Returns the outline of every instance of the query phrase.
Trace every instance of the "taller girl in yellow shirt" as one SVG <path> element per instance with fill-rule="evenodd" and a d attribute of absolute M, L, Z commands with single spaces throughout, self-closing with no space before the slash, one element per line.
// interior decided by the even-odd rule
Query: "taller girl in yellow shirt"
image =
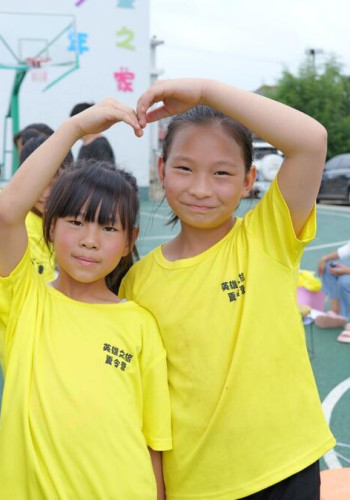
<path fill-rule="evenodd" d="M 172 115 L 177 115 L 169 125 L 158 167 L 167 200 L 173 212 L 172 221 L 180 220 L 180 232 L 173 240 L 156 249 L 133 266 L 125 278 L 120 293 L 149 309 L 156 317 L 167 352 L 173 424 L 173 450 L 163 454 L 167 500 L 234 500 L 242 497 L 257 500 L 319 500 L 319 478 L 318 459 L 335 444 L 325 421 L 308 357 L 295 291 L 298 267 L 304 246 L 315 234 L 315 204 L 326 153 L 326 131 L 318 122 L 302 113 L 267 98 L 215 81 L 196 79 L 181 79 L 156 83 L 138 100 L 137 113 L 141 125 Z M 254 183 L 256 170 L 252 163 L 252 146 L 251 135 L 248 128 L 283 152 L 284 160 L 276 179 L 260 203 L 242 219 L 233 214 L 240 200 L 248 195 Z M 150 109 L 151 105 L 162 102 L 160 107 Z"/>

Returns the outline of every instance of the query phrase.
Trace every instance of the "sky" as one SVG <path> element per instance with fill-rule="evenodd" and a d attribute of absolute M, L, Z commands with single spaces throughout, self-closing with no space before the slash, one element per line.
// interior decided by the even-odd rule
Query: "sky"
<path fill-rule="evenodd" d="M 170 0 L 150 0 L 150 34 L 165 42 L 156 49 L 156 67 L 165 71 L 159 78 L 196 77 L 212 78 L 253 91 L 264 85 L 274 85 L 280 77 L 284 68 L 296 74 L 308 51 L 315 49 L 315 61 L 318 66 L 331 54 L 335 54 L 343 65 L 343 72 L 350 75 L 350 0 Z"/>

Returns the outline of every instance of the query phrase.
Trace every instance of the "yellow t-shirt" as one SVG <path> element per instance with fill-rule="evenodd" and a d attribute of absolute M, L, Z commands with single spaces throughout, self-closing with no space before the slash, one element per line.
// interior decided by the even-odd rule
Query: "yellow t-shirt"
<path fill-rule="evenodd" d="M 335 442 L 324 417 L 308 356 L 303 328 L 296 298 L 296 280 L 303 248 L 315 235 L 315 209 L 298 240 L 295 235 L 288 208 L 275 181 L 262 200 L 243 219 L 237 218 L 234 227 L 221 241 L 197 256 L 170 262 L 163 255 L 160 246 L 132 267 L 123 282 L 120 295 L 133 300 L 150 310 L 156 317 L 167 352 L 170 393 L 172 408 L 173 450 L 164 454 L 164 471 L 168 500 L 232 500 L 250 495 L 284 479 L 313 463 L 334 446 Z"/>
<path fill-rule="evenodd" d="M 32 261 L 37 271 L 46 282 L 50 282 L 54 280 L 56 275 L 55 270 L 55 260 L 53 250 L 48 248 L 44 240 L 43 233 L 42 218 L 31 211 L 30 211 L 27 216 L 25 221 L 28 237 L 30 248 L 30 253 Z"/>
<path fill-rule="evenodd" d="M 7 322 L 3 356 L 5 380 L 0 429 L 0 500 L 95 500 L 99 499 L 156 500 L 156 488 L 153 470 L 147 445 L 156 450 L 171 449 L 170 408 L 166 369 L 166 355 L 155 320 L 150 313 L 131 301 L 118 304 L 89 304 L 73 300 L 43 282 L 32 266 L 28 250 L 21 262 L 9 277 L 0 279 L 0 295 L 5 287 L 11 294 L 10 310 L 0 311 L 0 323 Z"/>

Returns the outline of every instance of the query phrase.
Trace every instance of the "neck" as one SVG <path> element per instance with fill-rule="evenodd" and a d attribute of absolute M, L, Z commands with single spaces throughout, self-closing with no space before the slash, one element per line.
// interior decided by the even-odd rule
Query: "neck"
<path fill-rule="evenodd" d="M 79 282 L 64 273 L 64 271 L 60 270 L 58 278 L 52 283 L 53 287 L 71 299 L 82 302 L 98 304 L 103 303 L 107 304 L 119 302 L 121 300 L 115 294 L 108 289 L 104 278 L 100 280 L 90 283 Z"/>
<path fill-rule="evenodd" d="M 181 223 L 181 232 L 172 240 L 163 246 L 163 253 L 164 257 L 171 261 L 193 257 L 205 251 L 210 248 L 222 239 L 232 228 L 235 222 L 235 218 L 232 218 L 224 224 L 217 228 L 211 229 L 203 229 L 197 228 Z"/>

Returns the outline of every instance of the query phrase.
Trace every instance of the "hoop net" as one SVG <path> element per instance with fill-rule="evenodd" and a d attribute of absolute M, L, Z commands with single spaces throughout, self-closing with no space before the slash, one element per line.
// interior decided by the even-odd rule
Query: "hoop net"
<path fill-rule="evenodd" d="M 27 66 L 28 64 L 29 69 L 40 69 L 43 63 L 48 63 L 50 60 L 50 58 L 46 56 L 42 57 L 30 57 L 26 58 Z"/>

